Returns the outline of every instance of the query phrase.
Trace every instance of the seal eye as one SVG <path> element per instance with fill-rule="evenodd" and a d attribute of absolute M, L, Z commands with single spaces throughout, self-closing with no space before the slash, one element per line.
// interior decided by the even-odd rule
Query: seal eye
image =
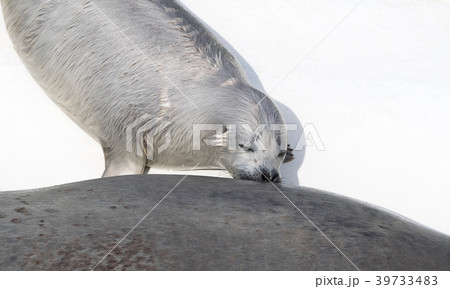
<path fill-rule="evenodd" d="M 251 148 L 247 148 L 247 151 L 252 152 L 253 152 L 255 151 Z M 239 147 L 244 148 L 246 147 L 242 144 L 239 144 Z"/>

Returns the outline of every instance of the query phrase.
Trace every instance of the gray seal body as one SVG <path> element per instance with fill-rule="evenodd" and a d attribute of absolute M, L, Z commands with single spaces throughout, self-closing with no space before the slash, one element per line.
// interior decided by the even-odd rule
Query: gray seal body
<path fill-rule="evenodd" d="M 450 236 L 437 232 L 396 214 L 368 204 L 336 194 L 304 187 L 264 183 L 243 180 L 188 176 L 180 184 L 181 176 L 153 175 L 134 175 L 99 179 L 35 190 L 8 192 L 0 192 L 0 270 L 255 270 L 321 270 L 392 270 L 450 270 Z M 149 210 L 157 205 L 164 198 L 163 202 L 144 219 Z M 143 220 L 131 233 L 127 234 L 139 220 Z"/>
<path fill-rule="evenodd" d="M 286 127 L 282 116 L 274 103 L 263 93 L 251 87 L 243 70 L 233 55 L 217 41 L 211 33 L 175 1 L 143 0 L 126 1 L 120 0 L 95 0 L 91 1 L 1 0 L 6 26 L 17 52 L 34 78 L 57 105 L 77 124 L 101 144 L 105 157 L 105 176 L 145 173 L 151 167 L 174 168 L 226 168 L 234 178 L 280 181 L 279 168 L 289 151 L 286 140 Z"/>

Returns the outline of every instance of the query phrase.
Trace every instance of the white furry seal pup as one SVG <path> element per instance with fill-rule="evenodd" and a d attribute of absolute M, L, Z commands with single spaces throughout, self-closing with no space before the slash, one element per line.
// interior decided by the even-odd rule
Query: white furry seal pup
<path fill-rule="evenodd" d="M 287 134 L 283 118 L 276 106 L 265 94 L 251 87 L 243 70 L 233 55 L 218 42 L 213 35 L 175 1 L 169 0 L 32 0 L 1 0 L 6 26 L 17 52 L 34 78 L 58 106 L 74 121 L 101 144 L 105 158 L 105 170 L 103 176 L 144 173 L 151 167 L 176 168 L 226 168 L 233 177 L 242 179 L 280 181 L 279 168 L 284 159 L 292 156 L 286 140 Z"/>

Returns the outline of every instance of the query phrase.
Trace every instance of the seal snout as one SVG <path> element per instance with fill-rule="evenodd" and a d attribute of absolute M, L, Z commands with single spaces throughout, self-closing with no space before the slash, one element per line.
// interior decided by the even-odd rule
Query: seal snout
<path fill-rule="evenodd" d="M 263 167 L 260 168 L 262 180 L 268 182 L 274 182 L 278 183 L 281 182 L 280 176 L 277 170 L 276 169 L 272 169 L 269 173 L 269 171 L 267 168 Z"/>

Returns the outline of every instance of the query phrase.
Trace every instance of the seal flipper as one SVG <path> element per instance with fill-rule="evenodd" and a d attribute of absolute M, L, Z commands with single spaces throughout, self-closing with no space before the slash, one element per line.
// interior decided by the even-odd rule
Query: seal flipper
<path fill-rule="evenodd" d="M 146 166 L 145 165 L 144 170 L 142 174 L 148 174 L 151 168 L 152 167 Z"/>
<path fill-rule="evenodd" d="M 117 153 L 113 151 L 108 148 L 103 147 L 104 154 L 105 158 L 105 170 L 102 177 L 106 177 L 122 175 L 143 174 L 148 173 L 149 168 L 146 168 L 146 157 L 141 157 L 135 154 L 125 151 Z"/>

